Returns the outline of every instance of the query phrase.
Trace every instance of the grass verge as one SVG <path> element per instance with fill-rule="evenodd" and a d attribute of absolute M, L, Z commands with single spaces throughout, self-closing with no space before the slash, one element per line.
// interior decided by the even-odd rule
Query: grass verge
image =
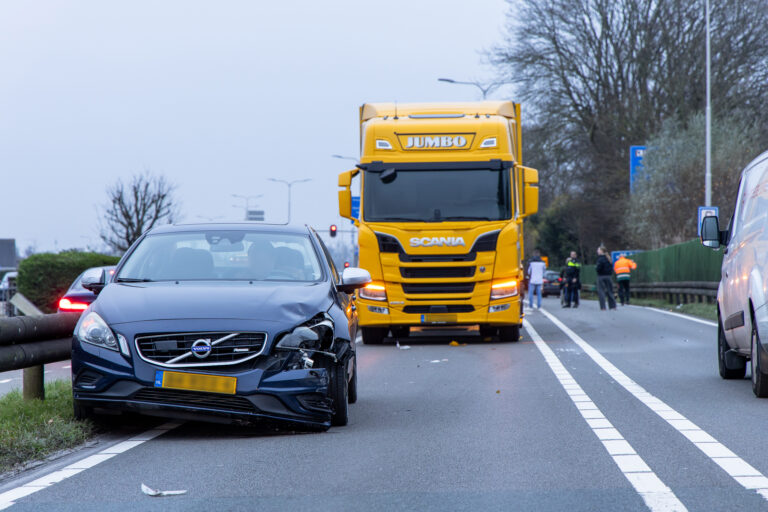
<path fill-rule="evenodd" d="M 633 298 L 631 300 L 632 305 L 651 307 L 664 310 L 693 316 L 713 321 L 717 321 L 717 315 L 716 304 L 700 303 L 693 303 L 674 305 L 663 299 L 649 298 Z M 585 291 L 582 295 L 583 299 L 597 300 L 597 293 Z"/>
<path fill-rule="evenodd" d="M 0 474 L 11 470 L 25 463 L 42 458 L 54 452 L 73 447 L 82 443 L 90 437 L 94 431 L 93 426 L 88 422 L 76 421 L 73 417 L 71 383 L 67 380 L 58 380 L 45 385 L 45 400 L 23 400 L 20 389 L 0 397 Z"/>

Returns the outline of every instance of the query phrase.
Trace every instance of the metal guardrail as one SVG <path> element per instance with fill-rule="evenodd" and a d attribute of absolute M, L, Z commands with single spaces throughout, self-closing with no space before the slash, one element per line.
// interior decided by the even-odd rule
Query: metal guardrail
<path fill-rule="evenodd" d="M 69 359 L 71 355 L 72 335 L 81 313 L 58 313 L 39 316 L 0 318 L 0 372 L 24 369 L 23 390 L 24 398 L 44 398 L 43 365 Z"/>
<path fill-rule="evenodd" d="M 719 282 L 705 282 L 687 281 L 681 282 L 631 283 L 630 290 L 631 297 L 644 297 L 653 296 L 663 298 L 667 300 L 672 304 L 684 304 L 696 302 L 704 303 L 702 302 L 712 303 L 716 299 Z M 596 292 L 595 284 L 584 285 L 585 290 Z M 614 290 L 616 293 L 616 286 Z"/>

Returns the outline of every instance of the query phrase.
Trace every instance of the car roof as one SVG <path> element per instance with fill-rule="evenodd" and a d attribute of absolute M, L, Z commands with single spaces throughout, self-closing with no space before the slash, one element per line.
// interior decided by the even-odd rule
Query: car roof
<path fill-rule="evenodd" d="M 157 234 L 198 231 L 245 231 L 269 233 L 277 233 L 300 234 L 305 235 L 309 234 L 309 230 L 307 226 L 292 225 L 281 225 L 246 222 L 238 223 L 208 223 L 170 224 L 158 226 L 151 229 L 147 234 Z"/>

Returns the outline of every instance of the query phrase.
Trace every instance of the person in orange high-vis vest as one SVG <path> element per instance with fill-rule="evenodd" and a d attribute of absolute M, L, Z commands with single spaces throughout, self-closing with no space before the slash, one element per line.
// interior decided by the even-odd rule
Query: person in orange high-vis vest
<path fill-rule="evenodd" d="M 622 253 L 618 260 L 614 264 L 614 271 L 616 275 L 618 286 L 618 293 L 620 301 L 622 305 L 628 305 L 630 301 L 630 272 L 638 267 L 637 265 L 633 260 L 629 259 Z"/>

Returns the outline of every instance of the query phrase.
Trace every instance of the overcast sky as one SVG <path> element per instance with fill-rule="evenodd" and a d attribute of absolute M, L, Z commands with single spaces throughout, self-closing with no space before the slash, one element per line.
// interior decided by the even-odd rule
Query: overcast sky
<path fill-rule="evenodd" d="M 0 238 L 16 238 L 20 252 L 32 245 L 39 251 L 99 245 L 98 220 L 109 185 L 150 168 L 177 185 L 183 221 L 242 220 L 244 201 L 231 195 L 264 195 L 255 202 L 267 212 L 267 221 L 282 222 L 287 216 L 287 188 L 267 178 L 312 179 L 293 187 L 293 221 L 325 229 L 338 218 L 336 178 L 354 162 L 331 158 L 331 154 L 358 156 L 358 106 L 364 102 L 457 101 L 481 99 L 477 88 L 439 83 L 437 77 L 491 81 L 495 71 L 485 63 L 483 51 L 502 41 L 507 5 L 503 0 L 453 1 L 449 0 L 337 1 L 133 1 L 129 2 L 4 0 L 0 5 Z M 494 99 L 511 94 L 509 88 L 494 93 Z"/>

